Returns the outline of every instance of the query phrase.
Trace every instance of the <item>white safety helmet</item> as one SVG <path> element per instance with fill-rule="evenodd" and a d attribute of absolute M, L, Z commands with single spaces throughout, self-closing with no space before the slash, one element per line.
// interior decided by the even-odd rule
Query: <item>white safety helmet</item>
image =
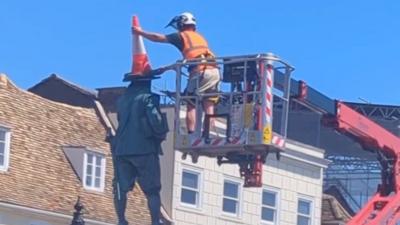
<path fill-rule="evenodd" d="M 171 26 L 176 29 L 179 30 L 184 26 L 187 25 L 196 25 L 196 20 L 192 13 L 186 12 L 184 12 L 179 15 L 174 17 L 168 24 L 166 27 Z"/>

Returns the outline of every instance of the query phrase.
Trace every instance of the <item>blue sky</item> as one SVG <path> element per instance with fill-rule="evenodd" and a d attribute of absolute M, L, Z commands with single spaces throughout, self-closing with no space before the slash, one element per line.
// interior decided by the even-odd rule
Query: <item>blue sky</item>
<path fill-rule="evenodd" d="M 312 0 L 308 1 L 290 0 L 271 1 L 267 0 L 240 1 L 192 0 L 149 0 L 137 1 L 121 0 L 115 1 L 105 0 L 65 1 L 43 0 L 0 0 L 0 72 L 7 73 L 16 84 L 23 88 L 29 88 L 52 73 L 56 73 L 68 80 L 90 89 L 104 87 L 126 85 L 120 81 L 124 73 L 130 71 L 131 61 L 131 46 L 130 19 L 133 14 L 138 15 L 143 29 L 165 33 L 172 33 L 173 29 L 163 29 L 172 17 L 184 11 L 190 11 L 196 16 L 198 23 L 198 30 L 207 38 L 212 49 L 219 56 L 273 52 L 297 67 L 293 78 L 304 80 L 310 85 L 332 98 L 358 102 L 360 97 L 372 103 L 400 105 L 399 78 L 398 66 L 400 65 L 400 1 L 344 0 Z M 145 44 L 153 67 L 172 63 L 182 56 L 174 47 L 145 41 Z M 168 73 L 155 84 L 160 87 L 173 88 L 174 74 Z"/>

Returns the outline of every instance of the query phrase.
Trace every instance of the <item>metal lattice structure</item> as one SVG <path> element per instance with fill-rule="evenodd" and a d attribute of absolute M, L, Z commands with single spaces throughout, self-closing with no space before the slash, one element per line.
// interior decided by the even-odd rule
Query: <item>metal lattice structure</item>
<path fill-rule="evenodd" d="M 382 174 L 382 168 L 378 160 L 365 159 L 358 157 L 353 157 L 337 155 L 332 155 L 327 157 L 332 162 L 325 172 L 324 187 L 326 189 L 333 185 L 338 189 L 341 194 L 346 200 L 353 211 L 356 212 L 371 198 L 376 191 L 380 182 Z M 385 127 L 393 133 L 398 135 L 399 133 L 400 106 L 390 106 L 371 104 L 349 103 L 345 103 L 350 106 L 359 113 L 370 118 Z"/>
<path fill-rule="evenodd" d="M 378 118 L 388 120 L 399 120 L 400 118 L 400 106 L 383 105 L 371 104 L 365 104 L 353 103 L 347 102 L 348 105 L 361 114 L 371 118 Z"/>

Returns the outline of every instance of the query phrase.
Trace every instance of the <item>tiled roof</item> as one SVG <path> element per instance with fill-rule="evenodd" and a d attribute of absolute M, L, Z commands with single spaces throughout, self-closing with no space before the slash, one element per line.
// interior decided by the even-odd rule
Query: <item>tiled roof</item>
<path fill-rule="evenodd" d="M 352 216 L 348 213 L 346 209 L 340 204 L 334 196 L 327 194 L 323 194 L 322 203 L 322 216 L 321 214 L 322 225 L 325 225 L 344 224 L 351 219 Z"/>
<path fill-rule="evenodd" d="M 112 187 L 113 167 L 108 143 L 104 140 L 106 131 L 94 109 L 77 107 L 51 101 L 29 92 L 19 89 L 4 74 L 0 78 L 0 126 L 11 128 L 11 143 L 10 166 L 7 172 L 0 172 L 0 201 L 32 208 L 65 214 L 72 215 L 75 202 L 78 195 L 88 211 L 84 217 L 110 223 L 115 223 L 116 219 L 114 211 L 112 196 Z M 77 177 L 62 150 L 62 146 L 81 146 L 101 152 L 106 155 L 106 180 L 104 193 L 84 190 L 81 182 Z M 149 215 L 145 198 L 143 194 L 139 189 L 135 189 L 130 198 L 127 215 L 132 224 L 146 224 L 149 220 Z"/>
<path fill-rule="evenodd" d="M 330 186 L 324 190 L 324 193 L 330 195 L 334 197 L 338 202 L 351 216 L 355 215 L 355 213 L 353 209 L 352 209 L 347 201 L 340 191 L 336 185 L 332 185 Z"/>

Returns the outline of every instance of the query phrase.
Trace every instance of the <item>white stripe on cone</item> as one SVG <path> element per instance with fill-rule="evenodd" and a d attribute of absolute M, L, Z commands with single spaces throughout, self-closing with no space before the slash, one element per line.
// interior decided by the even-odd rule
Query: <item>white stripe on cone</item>
<path fill-rule="evenodd" d="M 133 55 L 138 54 L 147 54 L 146 50 L 145 49 L 143 38 L 141 35 L 134 34 L 133 37 L 133 47 L 132 52 L 133 50 Z M 132 27 L 140 27 L 139 21 L 137 16 L 133 16 L 132 19 Z"/>

